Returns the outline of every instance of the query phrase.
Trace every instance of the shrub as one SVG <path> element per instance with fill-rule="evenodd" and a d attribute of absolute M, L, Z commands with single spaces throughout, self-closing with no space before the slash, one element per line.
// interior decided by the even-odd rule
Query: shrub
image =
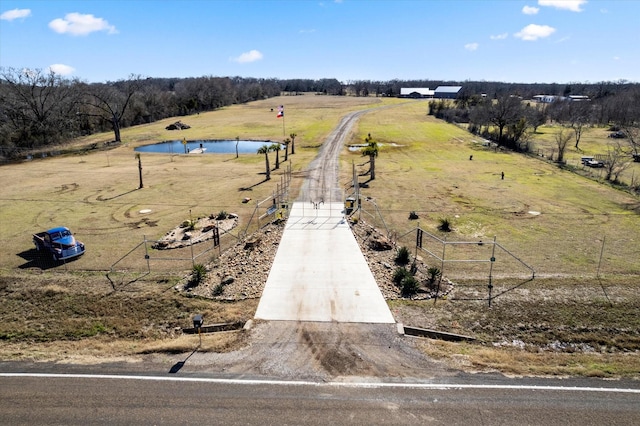
<path fill-rule="evenodd" d="M 220 283 L 214 287 L 214 288 L 212 292 L 213 296 L 219 296 L 223 294 L 224 290 L 224 284 Z"/>
<path fill-rule="evenodd" d="M 398 249 L 395 261 L 397 264 L 404 265 L 408 264 L 410 259 L 410 255 L 409 251 L 407 247 L 403 246 Z"/>
<path fill-rule="evenodd" d="M 217 220 L 223 220 L 227 219 L 228 215 L 226 211 L 222 210 L 217 214 L 216 219 Z"/>
<path fill-rule="evenodd" d="M 401 283 L 403 296 L 410 296 L 416 294 L 419 288 L 419 284 L 415 277 L 409 274 L 401 281 Z"/>
<path fill-rule="evenodd" d="M 427 278 L 428 284 L 431 288 L 439 278 L 441 276 L 441 272 L 439 268 L 435 267 L 429 267 L 427 271 Z"/>
<path fill-rule="evenodd" d="M 191 220 L 184 220 L 180 226 L 180 227 L 185 229 L 187 231 L 193 231 L 195 228 L 196 222 Z"/>
<path fill-rule="evenodd" d="M 410 272 L 403 267 L 399 267 L 394 271 L 393 278 L 392 277 L 393 282 L 396 286 L 400 287 L 402 282 L 404 278 L 410 275 Z"/>
<path fill-rule="evenodd" d="M 206 267 L 201 264 L 195 264 L 193 267 L 190 280 L 189 279 L 188 287 L 191 288 L 198 286 L 206 276 Z"/>
<path fill-rule="evenodd" d="M 439 220 L 439 224 L 438 229 L 443 232 L 451 232 L 451 224 L 449 219 L 447 218 L 442 218 Z"/>

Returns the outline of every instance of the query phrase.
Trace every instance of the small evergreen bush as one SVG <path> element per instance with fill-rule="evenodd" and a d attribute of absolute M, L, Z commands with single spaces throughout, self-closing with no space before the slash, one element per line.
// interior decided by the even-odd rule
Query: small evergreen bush
<path fill-rule="evenodd" d="M 212 292 L 213 296 L 219 296 L 223 294 L 224 290 L 224 284 L 220 283 L 214 287 L 214 288 Z"/>
<path fill-rule="evenodd" d="M 401 287 L 401 284 L 404 278 L 410 275 L 410 272 L 403 267 L 398 267 L 394 272 L 392 279 L 393 282 L 396 286 Z"/>
<path fill-rule="evenodd" d="M 443 232 L 451 232 L 451 223 L 449 219 L 447 218 L 442 218 L 439 220 L 439 224 L 438 229 Z"/>
<path fill-rule="evenodd" d="M 193 267 L 190 279 L 188 285 L 189 288 L 197 287 L 203 280 L 206 276 L 207 271 L 205 266 L 201 264 L 195 264 Z"/>
<path fill-rule="evenodd" d="M 409 263 L 410 259 L 410 255 L 409 251 L 407 247 L 403 246 L 398 249 L 397 254 L 395 260 L 396 263 L 400 265 L 406 265 Z"/>
<path fill-rule="evenodd" d="M 411 296 L 417 293 L 419 287 L 419 283 L 414 276 L 409 274 L 405 277 L 404 277 L 401 283 L 403 296 Z"/>

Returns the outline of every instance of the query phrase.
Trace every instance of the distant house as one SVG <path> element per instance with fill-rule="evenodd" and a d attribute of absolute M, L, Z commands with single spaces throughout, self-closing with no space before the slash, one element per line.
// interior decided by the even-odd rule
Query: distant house
<path fill-rule="evenodd" d="M 427 88 L 401 88 L 400 95 L 401 98 L 434 98 L 434 90 Z"/>
<path fill-rule="evenodd" d="M 588 101 L 590 100 L 588 96 L 584 95 L 569 95 L 568 98 L 572 101 Z"/>
<path fill-rule="evenodd" d="M 555 101 L 563 101 L 567 100 L 572 101 L 590 101 L 589 97 L 585 95 L 570 95 L 566 97 L 562 96 L 548 95 L 536 95 L 532 97 L 536 101 L 542 103 L 551 103 Z"/>
<path fill-rule="evenodd" d="M 551 103 L 558 99 L 559 99 L 559 97 L 554 95 L 536 95 L 532 98 L 536 101 L 542 103 Z"/>
<path fill-rule="evenodd" d="M 456 99 L 460 90 L 462 89 L 462 86 L 438 86 L 434 92 L 434 97 L 441 99 Z"/>

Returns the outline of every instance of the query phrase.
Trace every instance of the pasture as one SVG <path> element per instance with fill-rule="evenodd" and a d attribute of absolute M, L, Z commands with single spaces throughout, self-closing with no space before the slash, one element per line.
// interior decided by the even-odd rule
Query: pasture
<path fill-rule="evenodd" d="M 97 143 L 98 148 L 113 138 L 113 134 L 99 134 L 73 141 L 75 152 L 0 167 L 0 242 L 0 289 L 6 302 L 0 310 L 0 336 L 6 341 L 4 357 L 22 358 L 34 341 L 46 342 L 33 349 L 45 359 L 48 348 L 56 354 L 70 350 L 88 354 L 103 353 L 113 356 L 188 349 L 190 342 L 177 339 L 171 330 L 188 325 L 190 312 L 199 310 L 218 321 L 234 321 L 251 316 L 257 302 L 253 300 L 224 304 L 187 298 L 169 291 L 191 269 L 191 261 L 154 262 L 151 275 L 132 284 L 116 288 L 104 278 L 110 267 L 146 239 L 157 239 L 185 220 L 223 212 L 239 214 L 239 225 L 227 243 L 231 245 L 256 211 L 256 202 L 272 195 L 286 166 L 292 169 L 290 199 L 296 199 L 305 170 L 328 134 L 346 112 L 385 106 L 362 116 L 349 143 L 362 143 L 369 132 L 381 146 L 376 163 L 376 179 L 361 190 L 366 212 L 362 218 L 400 238 L 399 244 L 412 246 L 417 226 L 450 241 L 487 241 L 495 238 L 535 271 L 537 279 L 495 303 L 499 306 L 488 312 L 484 302 L 426 304 L 398 301 L 390 303 L 399 320 L 420 322 L 411 324 L 480 335 L 484 341 L 508 340 L 523 333 L 518 324 L 539 324 L 538 340 L 546 328 L 568 327 L 557 339 L 584 339 L 580 326 L 615 348 L 608 330 L 630 334 L 638 333 L 637 312 L 640 302 L 635 290 L 640 272 L 640 200 L 636 196 L 559 167 L 543 158 L 487 149 L 479 139 L 460 128 L 428 117 L 426 101 L 385 98 L 328 97 L 309 95 L 276 98 L 181 118 L 191 129 L 170 132 L 164 128 L 178 118 L 122 130 L 123 144 L 111 149 L 83 149 Z M 236 139 L 280 141 L 295 132 L 295 154 L 265 181 L 265 155 L 244 154 L 141 155 L 143 188 L 139 189 L 138 164 L 134 151 L 135 146 L 176 139 Z M 87 254 L 61 266 L 42 261 L 31 245 L 31 234 L 57 225 L 69 226 L 87 246 Z M 342 154 L 340 183 L 348 194 L 353 164 L 361 174 L 367 169 L 366 158 L 345 149 Z M 444 272 L 465 286 L 484 288 L 487 277 L 470 276 L 462 266 L 453 265 Z M 488 361 L 487 348 L 464 347 L 471 364 L 481 367 L 501 368 Z M 602 151 L 607 141 L 594 132 L 580 144 L 589 153 Z M 615 316 L 581 316 L 569 325 L 569 319 L 585 309 L 604 310 L 615 305 Z M 127 259 L 126 268 L 145 271 L 144 252 L 139 249 Z M 209 350 L 226 350 L 243 342 L 226 337 L 209 345 Z M 456 348 L 433 344 L 426 353 L 447 358 Z M 618 361 L 595 356 L 590 362 L 604 362 L 605 368 L 594 367 L 589 374 L 600 374 Z M 553 357 L 544 357 L 537 372 L 558 372 Z M 450 219 L 454 232 L 444 234 L 436 229 L 441 218 Z M 638 369 L 625 363 L 612 374 L 635 375 Z M 541 128 L 540 144 L 548 143 L 554 128 Z M 548 300 L 563 307 L 557 317 L 550 314 Z M 285 127 L 274 111 L 281 104 L 285 106 Z M 621 347 L 636 352 L 639 343 L 631 338 Z M 502 354 L 499 359 L 505 364 L 518 357 L 517 351 L 512 358 Z M 640 176 L 640 163 L 627 171 Z M 46 333 L 49 326 L 59 326 L 63 331 Z M 548 310 L 548 320 L 542 321 L 537 314 Z M 496 269 L 506 280 L 512 271 Z M 29 311 L 29 321 L 22 323 L 22 313 Z M 417 212 L 419 219 L 409 220 L 409 212 Z M 275 153 L 268 158 L 273 169 Z M 211 253 L 202 263 L 216 257 Z"/>

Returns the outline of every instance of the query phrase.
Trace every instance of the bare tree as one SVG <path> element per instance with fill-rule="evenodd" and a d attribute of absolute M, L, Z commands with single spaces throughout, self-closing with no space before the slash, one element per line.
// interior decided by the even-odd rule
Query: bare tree
<path fill-rule="evenodd" d="M 620 143 L 616 141 L 615 143 L 609 143 L 608 148 L 607 159 L 604 165 L 605 175 L 605 179 L 613 182 L 617 182 L 621 173 L 628 168 L 631 162 L 628 155 L 623 148 Z"/>
<path fill-rule="evenodd" d="M 76 86 L 77 80 L 67 80 L 52 71 L 45 72 L 39 69 L 27 69 L 1 68 L 0 75 L 3 90 L 2 103 L 3 116 L 13 137 L 13 141 L 19 146 L 30 148 L 57 143 L 73 135 L 75 115 L 71 113 L 76 107 L 79 96 Z"/>
<path fill-rule="evenodd" d="M 620 94 L 614 107 L 614 121 L 623 132 L 625 136 L 632 154 L 636 158 L 640 158 L 640 88 L 635 87 Z"/>
<path fill-rule="evenodd" d="M 523 109 L 521 101 L 518 97 L 506 95 L 498 97 L 496 101 L 487 104 L 489 109 L 487 115 L 488 121 L 498 127 L 498 145 L 503 145 L 503 141 L 504 129 L 508 126 L 517 123 L 519 119 L 523 116 Z"/>
<path fill-rule="evenodd" d="M 557 133 L 555 135 L 555 140 L 558 150 L 557 163 L 564 163 L 564 155 L 568 142 L 572 136 L 567 132 L 563 128 Z"/>
<path fill-rule="evenodd" d="M 89 109 L 85 112 L 79 112 L 77 113 L 100 118 L 110 123 L 114 134 L 114 141 L 121 142 L 121 136 L 120 132 L 125 114 L 130 106 L 133 97 L 140 89 L 142 81 L 142 76 L 131 75 L 128 80 L 123 81 L 118 84 L 97 84 L 86 86 L 86 98 L 84 105 Z"/>
<path fill-rule="evenodd" d="M 545 105 L 536 105 L 532 106 L 528 104 L 525 110 L 525 116 L 527 121 L 532 128 L 534 133 L 538 133 L 537 132 L 538 127 L 545 124 L 548 117 Z"/>
<path fill-rule="evenodd" d="M 575 148 L 579 151 L 579 143 L 583 132 L 587 127 L 591 121 L 591 106 L 589 102 L 583 101 L 569 101 L 568 115 L 568 125 L 574 130 Z"/>

